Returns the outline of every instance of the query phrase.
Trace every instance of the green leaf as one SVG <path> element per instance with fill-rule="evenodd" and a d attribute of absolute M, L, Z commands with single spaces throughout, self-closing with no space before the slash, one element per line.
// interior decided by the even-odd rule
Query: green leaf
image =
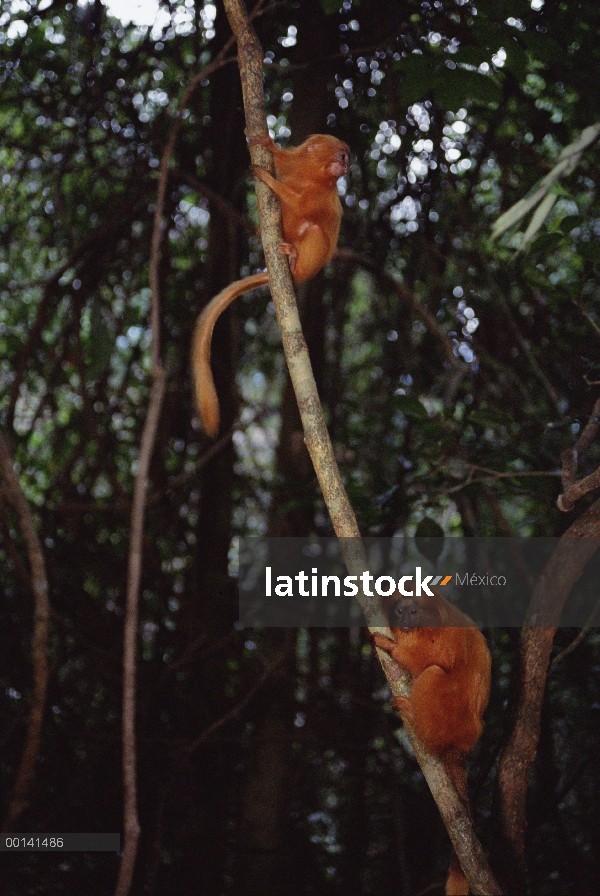
<path fill-rule="evenodd" d="M 398 410 L 406 417 L 412 419 L 427 420 L 428 416 L 427 411 L 420 401 L 412 396 L 405 395 L 394 396 L 394 403 L 396 410 Z"/>
<path fill-rule="evenodd" d="M 562 58 L 562 51 L 558 43 L 548 36 L 532 30 L 528 30 L 521 33 L 520 38 L 525 46 L 536 59 L 542 62 L 554 63 L 554 60 Z"/>
<path fill-rule="evenodd" d="M 556 249 L 564 240 L 564 234 L 561 232 L 549 232 L 539 235 L 532 244 L 531 250 L 534 252 L 540 252 L 544 254 L 548 254 Z"/>
<path fill-rule="evenodd" d="M 444 547 L 444 532 L 437 522 L 429 517 L 424 517 L 417 526 L 415 534 L 415 542 L 420 553 L 433 563 L 436 563 Z"/>
<path fill-rule="evenodd" d="M 478 67 L 483 62 L 490 62 L 491 53 L 489 48 L 477 45 L 461 45 L 458 52 L 450 57 L 454 62 Z"/>
<path fill-rule="evenodd" d="M 101 377 L 107 369 L 110 363 L 114 346 L 114 333 L 105 313 L 98 301 L 92 299 L 90 311 L 90 334 L 86 354 L 86 361 L 87 375 L 90 380 L 95 380 Z"/>
<path fill-rule="evenodd" d="M 582 226 L 582 217 L 579 215 L 569 215 L 561 220 L 560 224 L 560 228 L 563 233 L 567 235 L 574 229 Z"/>
<path fill-rule="evenodd" d="M 509 70 L 515 77 L 519 81 L 524 78 L 527 70 L 527 53 L 515 37 L 506 43 L 504 47 L 507 57 L 504 68 Z"/>
<path fill-rule="evenodd" d="M 554 288 L 547 276 L 534 266 L 529 266 L 524 269 L 524 275 L 525 279 L 530 286 L 536 287 L 543 291 L 548 291 L 552 292 Z"/>
<path fill-rule="evenodd" d="M 400 101 L 405 105 L 409 105 L 420 100 L 435 87 L 438 82 L 439 63 L 429 57 L 417 54 L 413 54 L 402 60 L 398 67 L 404 74 L 400 88 Z"/>
<path fill-rule="evenodd" d="M 600 262 L 600 245 L 595 242 L 579 242 L 577 245 L 577 251 L 582 258 L 593 263 L 597 263 Z"/>
<path fill-rule="evenodd" d="M 491 76 L 459 68 L 453 71 L 445 71 L 444 75 L 439 78 L 435 91 L 435 97 L 442 106 L 451 111 L 455 111 L 464 106 L 469 100 L 484 104 L 495 103 L 499 102 L 501 94 L 499 85 Z"/>
<path fill-rule="evenodd" d="M 342 4 L 341 5 L 341 0 L 321 0 L 321 6 L 325 15 L 332 15 L 338 13 Z"/>
<path fill-rule="evenodd" d="M 25 132 L 25 126 L 23 118 L 19 116 L 14 122 L 11 129 L 11 134 L 12 138 L 16 141 L 21 139 Z"/>
<path fill-rule="evenodd" d="M 507 414 L 495 408 L 487 407 L 482 407 L 472 412 L 468 418 L 469 422 L 478 424 L 484 426 L 504 426 L 508 425 L 512 422 L 512 418 Z"/>

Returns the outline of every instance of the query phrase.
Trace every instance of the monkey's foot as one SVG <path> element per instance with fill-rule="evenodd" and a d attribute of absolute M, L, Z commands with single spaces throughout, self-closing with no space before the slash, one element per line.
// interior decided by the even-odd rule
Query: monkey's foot
<path fill-rule="evenodd" d="M 295 268 L 298 255 L 297 249 L 292 244 L 288 243 L 283 243 L 279 248 L 280 253 L 288 256 L 290 269 L 293 273 Z"/>
<path fill-rule="evenodd" d="M 400 714 L 412 724 L 414 720 L 413 719 L 412 707 L 410 698 L 406 697 L 394 697 L 394 705 Z"/>
<path fill-rule="evenodd" d="M 396 642 L 389 638 L 379 633 L 373 633 L 371 637 L 375 645 L 389 655 L 391 655 L 393 650 L 396 645 Z"/>
<path fill-rule="evenodd" d="M 274 146 L 274 142 L 270 136 L 262 134 L 256 135 L 249 135 L 246 129 L 245 133 L 249 147 L 260 145 L 264 146 L 272 150 Z"/>
<path fill-rule="evenodd" d="M 252 164 L 250 167 L 250 170 L 252 174 L 262 180 L 262 173 L 269 174 L 266 169 L 261 166 Z"/>

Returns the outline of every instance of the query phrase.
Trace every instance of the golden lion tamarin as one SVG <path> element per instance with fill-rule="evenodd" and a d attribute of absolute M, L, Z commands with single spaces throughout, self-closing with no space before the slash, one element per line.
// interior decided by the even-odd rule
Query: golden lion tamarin
<path fill-rule="evenodd" d="M 395 707 L 412 726 L 416 735 L 428 752 L 441 758 L 460 796 L 470 812 L 468 796 L 465 758 L 480 737 L 483 727 L 482 717 L 488 701 L 490 685 L 491 659 L 485 638 L 469 618 L 435 591 L 432 596 L 384 598 L 384 610 L 392 628 L 393 640 L 378 633 L 373 634 L 374 643 L 413 677 L 410 696 L 393 698 Z M 469 886 L 457 857 L 453 854 L 446 883 L 446 896 L 462 896 L 469 893 Z"/>
<path fill-rule="evenodd" d="M 348 173 L 349 147 L 331 135 L 313 135 L 298 147 L 280 149 L 271 138 L 263 136 L 249 138 L 250 145 L 260 144 L 269 148 L 273 154 L 277 178 L 258 166 L 252 166 L 252 170 L 275 194 L 281 202 L 282 226 L 285 241 L 279 250 L 288 256 L 293 280 L 298 285 L 315 276 L 332 256 L 336 248 L 342 212 L 336 184 L 339 177 Z M 221 314 L 237 296 L 268 283 L 268 274 L 264 272 L 233 282 L 213 298 L 199 316 L 193 337 L 192 352 L 192 365 L 198 411 L 204 431 L 213 438 L 217 435 L 220 421 L 219 406 L 210 365 L 211 340 L 215 323 Z"/>

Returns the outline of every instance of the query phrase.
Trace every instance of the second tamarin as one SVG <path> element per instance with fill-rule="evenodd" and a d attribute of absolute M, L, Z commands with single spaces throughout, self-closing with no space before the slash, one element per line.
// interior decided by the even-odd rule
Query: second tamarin
<path fill-rule="evenodd" d="M 442 759 L 461 798 L 470 814 L 465 759 L 481 735 L 483 728 L 483 713 L 487 705 L 490 687 L 491 657 L 485 638 L 468 617 L 436 592 L 419 598 L 407 596 L 396 599 L 389 597 L 383 599 L 383 609 L 389 620 L 393 637 L 389 638 L 379 633 L 373 633 L 374 643 L 412 676 L 410 696 L 394 698 L 395 707 L 412 726 L 417 737 L 429 752 Z M 461 896 L 470 892 L 468 883 L 457 857 L 453 855 L 448 874 L 445 893 L 449 896 Z"/>

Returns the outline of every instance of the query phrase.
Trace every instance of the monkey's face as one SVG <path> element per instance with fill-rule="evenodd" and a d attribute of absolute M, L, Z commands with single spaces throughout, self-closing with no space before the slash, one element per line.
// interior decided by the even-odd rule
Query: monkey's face
<path fill-rule="evenodd" d="M 312 163 L 318 171 L 319 167 L 325 177 L 335 180 L 348 173 L 350 154 L 349 146 L 331 135 L 314 135 L 305 142 L 307 156 L 312 158 Z"/>
<path fill-rule="evenodd" d="M 345 144 L 341 144 L 341 148 L 336 151 L 329 165 L 329 173 L 337 179 L 347 174 L 349 166 L 349 149 Z"/>
<path fill-rule="evenodd" d="M 416 628 L 439 626 L 442 622 L 441 615 L 435 601 L 425 596 L 419 598 L 402 596 L 389 607 L 388 614 L 389 623 L 392 628 L 399 628 L 406 631 Z"/>

